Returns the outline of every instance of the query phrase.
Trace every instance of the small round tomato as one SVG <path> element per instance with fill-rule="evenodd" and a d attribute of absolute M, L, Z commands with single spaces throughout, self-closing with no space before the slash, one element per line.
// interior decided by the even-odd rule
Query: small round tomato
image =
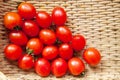
<path fill-rule="evenodd" d="M 58 48 L 55 46 L 47 46 L 43 49 L 42 54 L 42 55 L 45 59 L 52 60 L 57 57 L 58 53 Z"/>
<path fill-rule="evenodd" d="M 23 27 L 22 28 L 25 33 L 30 37 L 34 37 L 38 35 L 39 34 L 39 30 L 40 30 L 38 26 L 35 22 L 31 20 L 28 20 L 23 23 Z"/>
<path fill-rule="evenodd" d="M 18 12 L 22 18 L 26 19 L 30 19 L 34 18 L 36 14 L 36 10 L 35 7 L 31 4 L 26 2 L 22 2 L 18 7 Z"/>
<path fill-rule="evenodd" d="M 39 11 L 41 12 L 38 12 L 36 16 L 36 20 L 40 27 L 45 28 L 47 28 L 51 26 L 52 21 L 51 17 L 48 13 L 44 11 Z"/>
<path fill-rule="evenodd" d="M 72 39 L 72 33 L 68 27 L 66 26 L 60 26 L 58 27 L 57 27 L 56 31 L 56 35 L 58 39 L 65 43 L 70 42 Z"/>
<path fill-rule="evenodd" d="M 81 50 L 85 47 L 86 43 L 86 42 L 85 38 L 81 35 L 75 35 L 74 37 L 73 35 L 72 41 L 72 45 L 73 49 L 77 51 Z"/>
<path fill-rule="evenodd" d="M 22 20 L 19 14 L 15 12 L 9 12 L 5 14 L 4 19 L 4 24 L 6 28 L 12 30 L 16 27 L 21 27 L 22 23 Z"/>
<path fill-rule="evenodd" d="M 55 7 L 52 12 L 52 19 L 53 23 L 57 25 L 58 26 L 63 26 L 65 23 L 67 19 L 67 15 L 64 9 L 60 7 Z"/>
<path fill-rule="evenodd" d="M 89 65 L 94 66 L 95 66 L 100 63 L 101 57 L 100 53 L 97 49 L 93 48 L 89 48 L 85 50 L 83 54 L 83 57 L 84 59 Z"/>
<path fill-rule="evenodd" d="M 68 59 L 72 58 L 73 54 L 73 50 L 70 44 L 64 43 L 60 45 L 59 49 L 59 53 L 60 57 L 66 60 L 70 60 Z"/>
<path fill-rule="evenodd" d="M 85 66 L 83 62 L 80 58 L 74 57 L 72 58 L 68 61 L 68 66 L 69 70 L 72 75 L 76 76 L 80 75 L 85 69 Z"/>
<path fill-rule="evenodd" d="M 54 60 L 51 65 L 51 70 L 54 76 L 55 75 L 57 77 L 61 77 L 65 75 L 67 71 L 68 65 L 67 67 L 67 63 L 64 59 L 60 58 L 58 58 Z"/>
<path fill-rule="evenodd" d="M 21 31 L 11 31 L 9 35 L 9 38 L 12 43 L 22 46 L 26 45 L 28 40 L 27 36 Z"/>
<path fill-rule="evenodd" d="M 45 77 L 49 75 L 50 73 L 50 66 L 51 68 L 49 61 L 47 61 L 47 60 L 43 58 L 39 58 L 35 63 L 35 69 L 36 73 L 40 75 L 41 76 Z"/>
<path fill-rule="evenodd" d="M 27 51 L 32 50 L 34 55 L 38 55 L 42 52 L 43 46 L 42 42 L 37 38 L 32 38 L 27 42 L 26 49 L 27 49 L 29 50 Z"/>
<path fill-rule="evenodd" d="M 21 69 L 26 70 L 30 70 L 34 65 L 34 59 L 31 55 L 27 54 L 24 54 L 18 61 L 18 65 Z"/>
<path fill-rule="evenodd" d="M 13 44 L 9 44 L 5 47 L 4 51 L 5 57 L 10 60 L 18 60 L 22 55 L 22 50 L 20 46 Z"/>
<path fill-rule="evenodd" d="M 42 29 L 39 34 L 39 37 L 42 42 L 47 45 L 51 45 L 55 43 L 56 39 L 56 35 L 55 34 L 52 30 L 46 29 Z"/>

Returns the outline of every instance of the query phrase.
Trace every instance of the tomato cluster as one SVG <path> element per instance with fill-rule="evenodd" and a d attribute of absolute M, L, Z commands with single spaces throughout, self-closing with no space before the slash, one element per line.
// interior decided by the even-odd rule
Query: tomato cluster
<path fill-rule="evenodd" d="M 10 42 L 10 44 L 9 44 L 5 47 L 4 52 L 6 58 L 13 61 L 17 61 L 18 63 L 19 68 L 23 69 L 24 70 L 29 70 L 34 67 L 35 72 L 39 75 L 44 77 L 49 75 L 51 73 L 57 77 L 61 77 L 65 75 L 67 71 L 73 75 L 75 76 L 80 75 L 84 70 L 85 72 L 85 65 L 83 61 L 78 57 L 73 54 L 82 50 L 83 50 L 86 44 L 86 40 L 85 40 L 84 36 L 80 35 L 81 34 L 73 35 L 69 27 L 65 26 L 65 22 L 67 21 L 67 15 L 64 9 L 60 7 L 55 7 L 53 10 L 51 15 L 44 11 L 41 11 L 37 12 L 35 8 L 32 4 L 26 2 L 22 2 L 18 7 L 18 12 L 9 12 L 5 14 L 4 19 L 4 23 L 5 27 L 9 30 L 9 34 L 8 34 Z M 88 48 L 81 54 L 85 61 L 92 66 L 93 66 L 97 65 L 100 61 L 101 57 L 99 52 L 97 49 L 93 48 Z"/>

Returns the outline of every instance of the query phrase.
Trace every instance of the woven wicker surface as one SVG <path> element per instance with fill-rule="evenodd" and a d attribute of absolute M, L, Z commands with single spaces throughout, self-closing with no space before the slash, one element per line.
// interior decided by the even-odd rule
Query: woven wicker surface
<path fill-rule="evenodd" d="M 94 47 L 101 51 L 102 58 L 101 63 L 95 68 L 93 68 L 89 67 L 86 63 L 86 73 L 84 77 L 73 77 L 72 75 L 66 74 L 64 77 L 60 78 L 56 78 L 52 75 L 48 76 L 50 77 L 43 78 L 39 76 L 34 72 L 32 70 L 27 72 L 28 71 L 23 71 L 17 67 L 14 63 L 10 62 L 4 58 L 4 54 L 3 51 L 6 44 L 8 44 L 9 41 L 8 40 L 7 34 L 3 24 L 3 15 L 7 12 L 12 11 L 16 11 L 17 4 L 23 1 L 21 0 L 10 0 L 8 1 L 6 0 L 6 2 L 1 2 L 0 0 L 0 71 L 4 73 L 10 80 L 39 80 L 43 79 L 47 80 L 51 80 L 55 79 L 64 80 L 68 79 L 73 80 L 120 80 L 120 0 L 74 0 L 73 1 L 69 0 L 67 1 L 63 0 L 43 1 L 45 0 L 27 1 L 33 4 L 36 7 L 37 11 L 43 10 L 49 12 L 47 13 L 51 13 L 51 10 L 56 6 L 61 6 L 66 10 L 68 17 L 68 19 L 66 25 L 72 30 L 73 34 L 80 34 L 84 35 L 87 41 L 86 49 L 88 47 Z"/>

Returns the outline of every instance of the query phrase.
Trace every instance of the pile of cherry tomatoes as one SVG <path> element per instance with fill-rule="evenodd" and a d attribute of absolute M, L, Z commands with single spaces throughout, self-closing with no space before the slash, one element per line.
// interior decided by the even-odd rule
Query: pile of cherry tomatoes
<path fill-rule="evenodd" d="M 57 77 L 61 77 L 65 75 L 68 72 L 73 75 L 76 76 L 80 75 L 81 73 L 85 71 L 85 65 L 83 61 L 78 57 L 73 54 L 82 50 L 83 50 L 86 44 L 86 40 L 85 40 L 84 36 L 80 35 L 81 34 L 72 35 L 72 33 L 68 26 L 64 26 L 67 19 L 67 15 L 65 10 L 61 7 L 56 7 L 52 10 L 52 14 L 51 15 L 44 11 L 41 11 L 37 12 L 35 8 L 32 4 L 26 2 L 22 2 L 22 3 L 18 5 L 18 12 L 9 12 L 4 15 L 4 25 L 8 31 L 8 35 L 10 43 L 5 47 L 4 51 L 5 57 L 9 60 L 18 62 L 18 67 L 24 70 L 29 70 L 33 68 L 38 75 L 43 76 L 47 76 L 51 73 Z M 94 48 L 87 48 L 89 49 L 85 49 L 83 53 L 81 54 L 83 59 L 91 66 L 95 66 L 96 65 L 100 62 L 101 56 L 98 50 Z M 76 53 L 79 54 L 81 53 Z"/>

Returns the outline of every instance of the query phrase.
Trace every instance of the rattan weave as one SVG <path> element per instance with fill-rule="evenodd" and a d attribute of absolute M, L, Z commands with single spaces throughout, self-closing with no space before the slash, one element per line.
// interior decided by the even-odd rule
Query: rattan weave
<path fill-rule="evenodd" d="M 86 63 L 86 73 L 84 77 L 75 77 L 71 75 L 67 74 L 63 77 L 61 78 L 57 78 L 52 75 L 48 76 L 50 77 L 43 78 L 37 75 L 35 72 L 31 71 L 23 71 L 20 69 L 14 64 L 5 59 L 4 54 L 4 46 L 9 43 L 6 29 L 4 28 L 3 21 L 3 15 L 7 12 L 12 11 L 16 11 L 16 8 L 20 2 L 24 2 L 21 0 L 7 0 L 4 2 L 0 1 L 0 71 L 4 73 L 7 77 L 8 79 L 13 80 L 42 80 L 40 79 L 49 80 L 53 80 L 57 79 L 62 80 L 120 80 L 120 0 L 52 0 L 33 0 L 27 1 L 33 4 L 36 7 L 37 11 L 43 10 L 49 12 L 47 13 L 51 13 L 52 9 L 56 6 L 61 6 L 66 10 L 68 17 L 66 25 L 72 30 L 73 34 L 80 34 L 84 35 L 87 41 L 86 49 L 88 47 L 94 47 L 101 51 L 102 58 L 100 64 L 95 68 L 93 68 L 89 67 Z"/>

